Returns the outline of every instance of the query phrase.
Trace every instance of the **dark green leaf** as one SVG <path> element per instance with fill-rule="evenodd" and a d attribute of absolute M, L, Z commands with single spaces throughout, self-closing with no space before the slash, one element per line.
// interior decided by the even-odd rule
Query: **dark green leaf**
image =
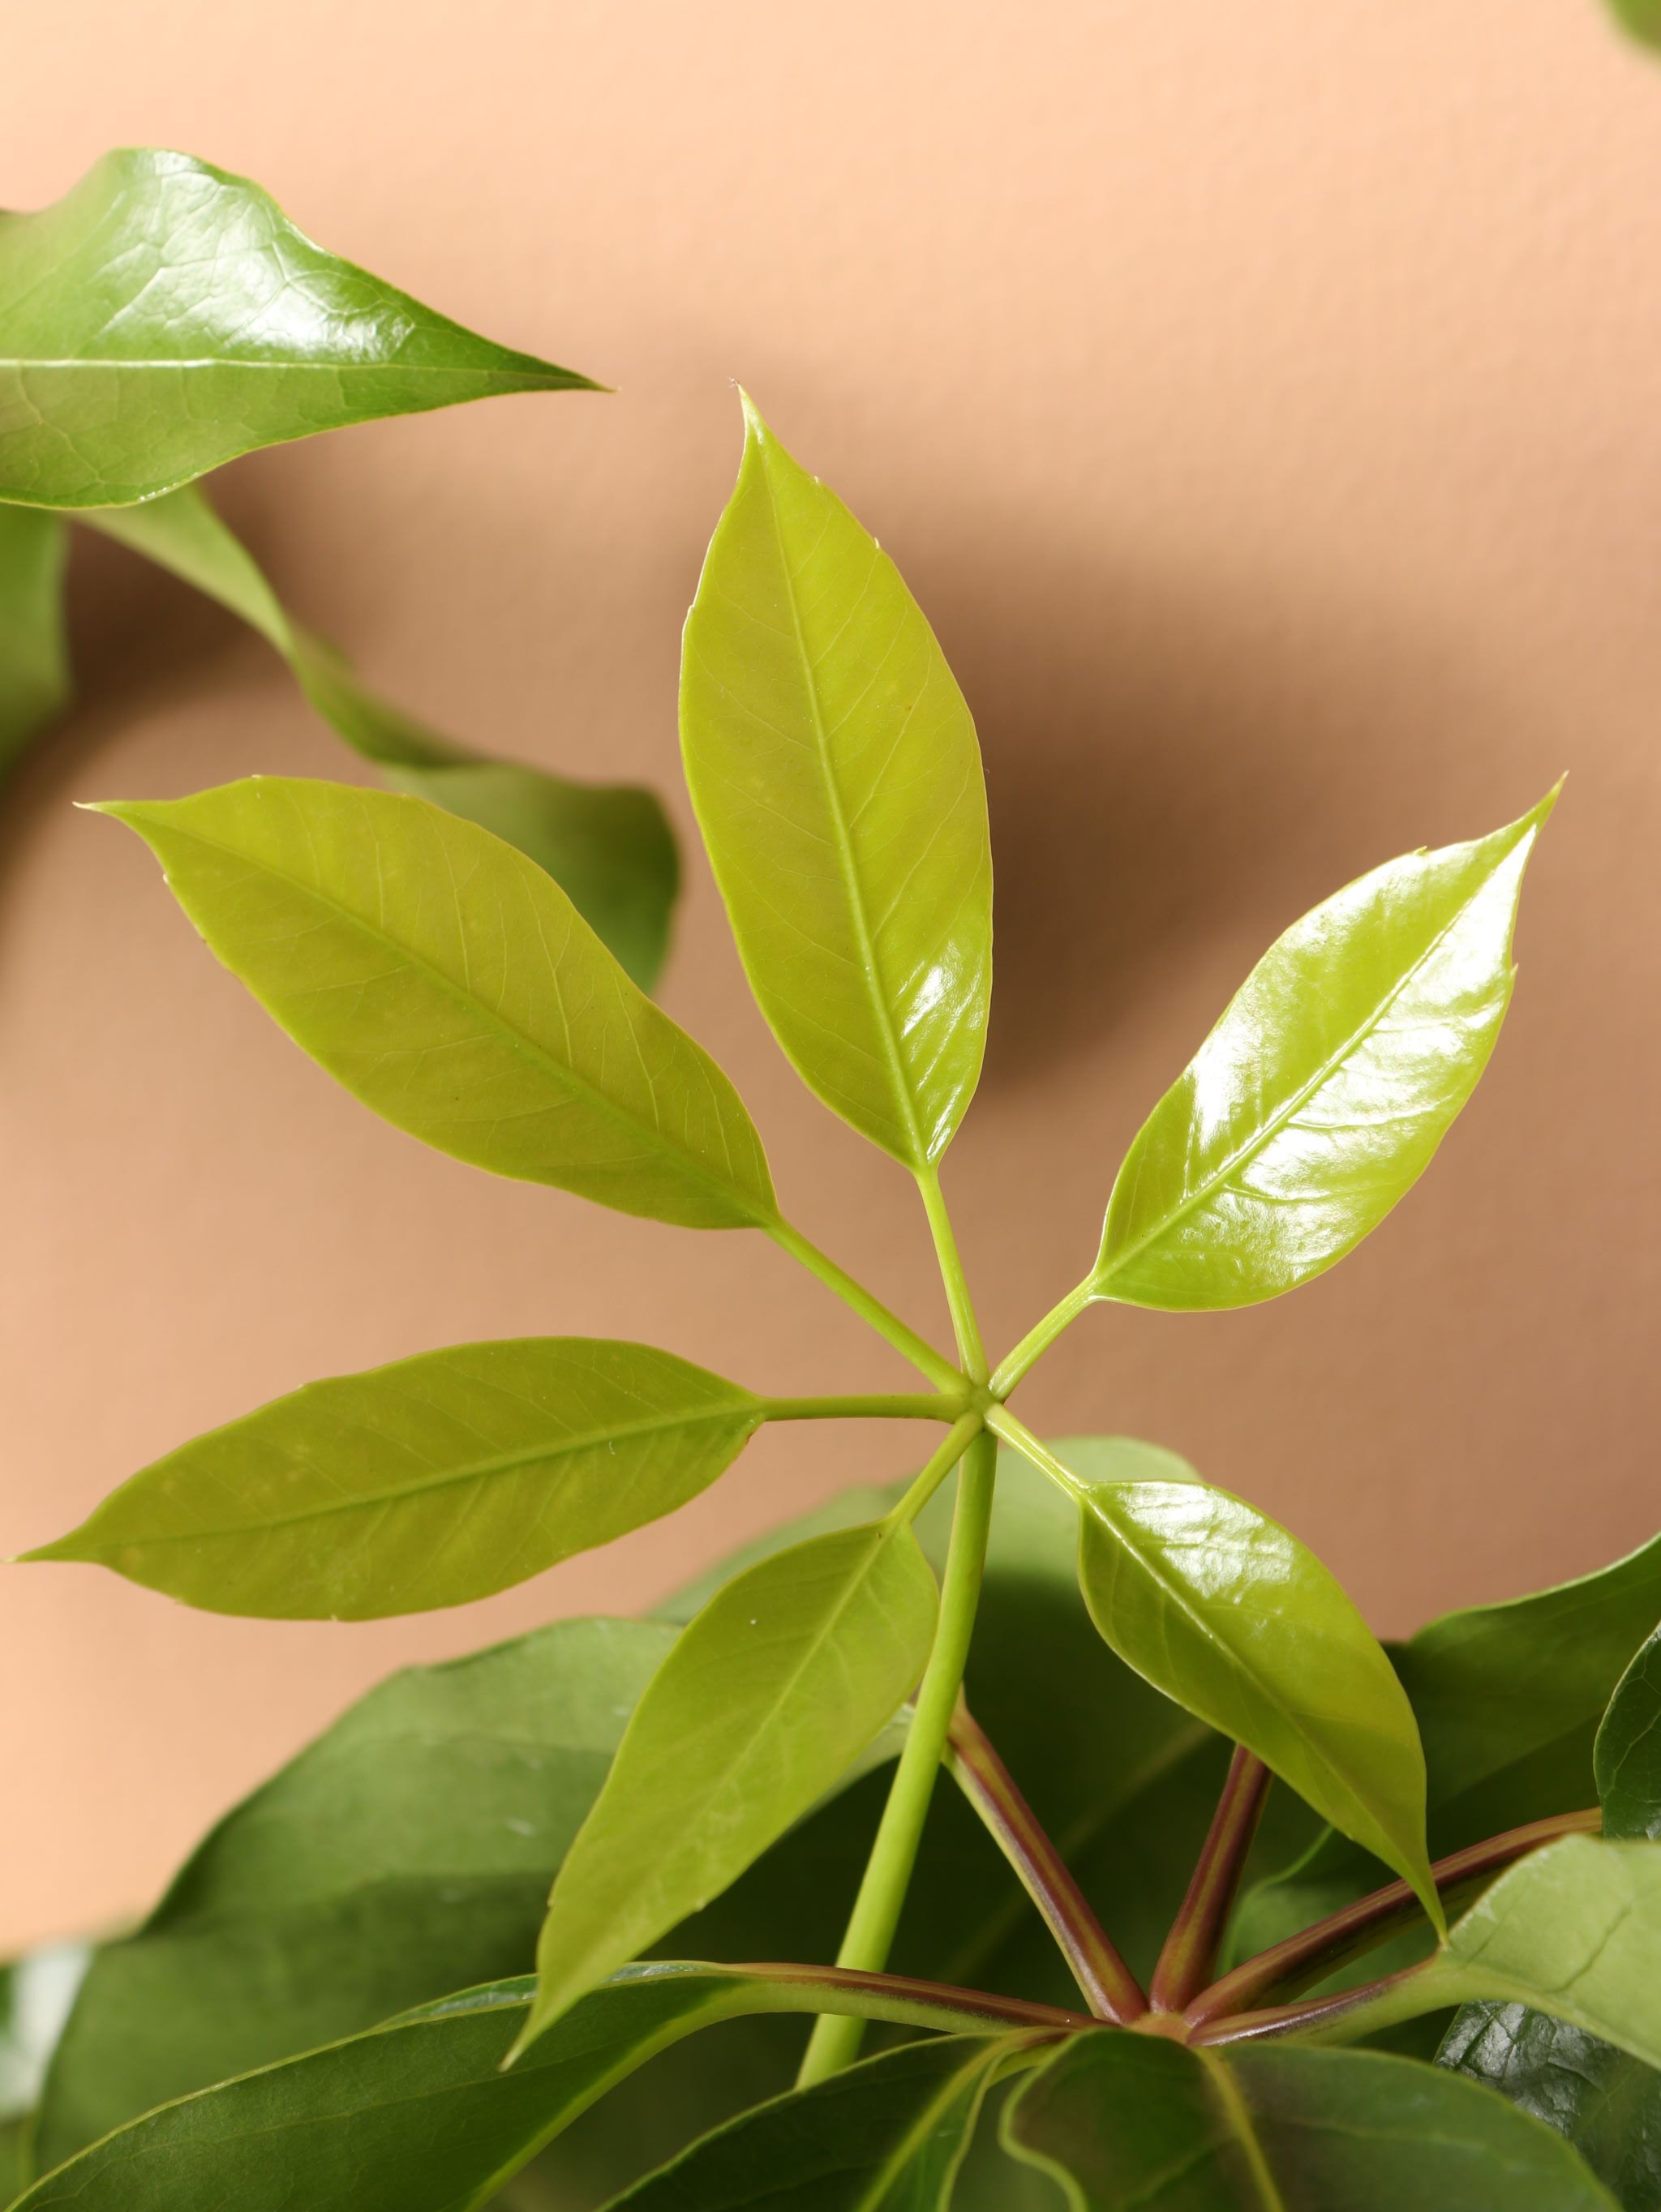
<path fill-rule="evenodd" d="M 31 739 L 68 707 L 70 693 L 63 592 L 66 544 L 64 528 L 54 517 L 0 504 L 0 777 L 8 773 Z"/>
<path fill-rule="evenodd" d="M 936 1613 L 935 1582 L 909 1527 L 882 1522 L 815 1539 L 755 1565 L 724 1588 L 686 1628 L 636 1710 L 603 1791 L 559 1871 L 537 1953 L 541 1981 L 530 2033 L 557 2019 L 579 1996 L 721 1892 L 838 1782 L 915 1686 L 928 1656 Z"/>
<path fill-rule="evenodd" d="M 751 2013 L 846 2011 L 947 2030 L 983 2029 L 983 2021 L 924 2000 L 891 2003 L 825 1987 L 804 1969 L 766 1972 L 671 1964 L 636 1969 L 593 1993 L 506 2071 L 502 2062 L 526 2021 L 532 1986 L 527 1979 L 468 1992 L 361 2035 L 167 2105 L 100 2141 L 39 2182 L 20 2203 L 29 2212 L 475 2212 L 535 2151 L 598 2096 L 670 2043 L 714 2022 Z"/>
<path fill-rule="evenodd" d="M 1580 2029 L 1519 2003 L 1478 2003 L 1462 2008 L 1443 2044 L 1439 2063 L 1497 2090 L 1567 2139 L 1626 2212 L 1655 2212 L 1661 2204 L 1661 2073 Z"/>
<path fill-rule="evenodd" d="M 658 799 L 642 787 L 573 782 L 547 772 L 478 755 L 423 726 L 363 688 L 338 654 L 291 620 L 246 550 L 226 527 L 198 487 L 186 487 L 141 506 L 89 514 L 88 522 L 209 594 L 259 631 L 289 663 L 314 709 L 353 748 L 378 764 L 393 787 L 432 800 L 514 844 L 552 876 L 635 982 L 649 990 L 662 967 L 678 884 L 678 860 L 672 832 Z"/>
<path fill-rule="evenodd" d="M 1415 2205 L 1460 2212 L 1609 2212 L 1610 2200 L 1569 2147 L 1547 2130 L 1475 2086 L 1399 2057 L 1265 2045 L 1225 2057 L 1149 2036 L 1112 2034 L 1081 2038 L 1067 2046 L 1012 2100 L 1004 2124 L 1009 2149 L 1054 2175 L 1076 2212 L 1396 2212 Z"/>
<path fill-rule="evenodd" d="M 1360 878 L 1296 923 L 1259 962 L 1184 1074 L 1159 1103 L 1134 1142 L 1114 1186 L 1091 1292 L 1096 1297 L 1170 1310 L 1236 1308 L 1285 1292 L 1334 1265 L 1381 1220 L 1422 1172 L 1485 1066 L 1512 993 L 1511 937 L 1524 864 L 1556 793 L 1519 821 L 1479 842 L 1407 855 Z"/>
<path fill-rule="evenodd" d="M 1038 2047 L 1033 2038 L 930 2038 L 857 2065 L 805 2092 L 787 2095 L 738 2118 L 614 2201 L 635 2212 L 944 2212 L 986 2091 L 999 2072 Z"/>
<path fill-rule="evenodd" d="M 811 1089 L 870 1139 L 917 1170 L 938 1160 L 956 1130 L 979 1079 L 990 989 L 991 874 L 985 795 L 977 742 L 968 709 L 925 619 L 891 561 L 830 490 L 792 460 L 745 400 L 745 445 L 737 487 L 714 537 L 684 637 L 680 721 L 689 787 L 752 988 L 780 1042 Z"/>
<path fill-rule="evenodd" d="M 1661 1839 L 1661 1631 L 1658 1631 L 1639 1652 L 1615 1689 L 1595 1741 L 1594 1761 L 1606 1838 Z"/>
<path fill-rule="evenodd" d="M 124 505 L 167 490 L 250 450 L 355 422 L 511 392 L 587 386 L 589 380 L 478 337 L 305 239 L 259 187 L 176 152 L 139 150 L 107 155 L 62 199 L 39 213 L 0 216 L 0 498 L 53 507 Z"/>
<path fill-rule="evenodd" d="M 227 1613 L 290 1619 L 369 1619 L 465 1603 L 500 1590 L 677 1509 L 716 1479 L 766 1417 L 766 1405 L 746 1391 L 666 1352 L 628 1343 L 562 1337 L 462 1346 L 306 1387 L 175 1450 L 123 1484 L 76 1531 L 26 1556 L 35 1560 L 92 1560 L 193 1605 Z"/>
<path fill-rule="evenodd" d="M 1080 1510 L 1080 1582 L 1096 1626 L 1123 1660 L 1188 1711 L 1258 1755 L 1317 1811 L 1384 1860 L 1433 1903 L 1424 1842 L 1424 1764 L 1411 1709 L 1387 1658 L 1335 1579 L 1294 1537 L 1243 1502 L 1201 1481 L 1186 1463 L 1158 1448 L 1119 1438 L 1068 1438 L 1055 1447 Z"/>
<path fill-rule="evenodd" d="M 48 2075 L 40 2124 L 40 2164 L 49 2167 L 148 2109 L 222 2079 L 358 2032 L 459 1986 L 523 1969 L 532 1960 L 550 1879 L 598 1793 L 630 1710 L 674 1640 L 671 1628 L 642 1622 L 575 1620 L 557 1624 L 472 1657 L 402 1672 L 377 1687 L 222 1822 L 196 1851 L 143 1930 L 97 1953 Z"/>
<path fill-rule="evenodd" d="M 777 1211 L 760 1139 L 731 1085 L 707 1054 L 636 989 L 547 874 L 501 840 L 421 800 L 326 783 L 259 776 L 173 802 L 131 802 L 105 808 L 143 835 L 162 862 L 175 895 L 212 949 L 311 1056 L 384 1117 L 441 1150 L 496 1172 L 567 1188 L 628 1212 L 702 1228 L 768 1225 Z"/>

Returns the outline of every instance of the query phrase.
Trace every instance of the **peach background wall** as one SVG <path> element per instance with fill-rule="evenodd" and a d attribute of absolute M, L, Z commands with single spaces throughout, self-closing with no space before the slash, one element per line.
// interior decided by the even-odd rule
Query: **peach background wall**
<path fill-rule="evenodd" d="M 60 1 L 9 19 L 0 94 L 0 203 L 42 204 L 112 143 L 173 143 L 261 178 L 312 234 L 472 323 L 618 384 L 620 395 L 519 400 L 344 434 L 242 465 L 220 494 L 295 604 L 397 696 L 460 733 L 576 772 L 635 773 L 674 790 L 677 630 L 738 452 L 734 375 L 896 553 L 958 666 L 986 743 L 999 881 L 996 1034 L 979 1103 L 947 1172 L 991 1337 L 1010 1340 L 1083 1270 L 1120 1151 L 1259 950 L 1313 899 L 1391 852 L 1486 830 L 1574 771 L 1528 890 L 1517 1005 L 1488 1080 L 1418 1192 L 1335 1278 L 1253 1314 L 1190 1320 L 1098 1312 L 1075 1329 L 1025 1395 L 1042 1424 L 1149 1434 L 1287 1520 L 1346 1576 L 1381 1629 L 1588 1568 L 1656 1529 L 1661 756 L 1661 80 L 1584 0 L 355 0 Z M 306 1378 L 473 1336 L 552 1330 L 640 1334 L 774 1390 L 905 1386 L 888 1354 L 764 1243 L 660 1229 L 478 1176 L 379 1126 L 299 1056 L 202 951 L 136 842 L 71 799 L 175 793 L 253 769 L 354 773 L 257 641 L 111 547 L 86 544 L 74 580 L 83 701 L 0 808 L 0 1133 L 6 1172 L 1 1548 L 55 1534 L 150 1455 Z M 372 1680 L 401 1660 L 464 1650 L 559 1612 L 645 1603 L 733 1539 L 857 1477 L 902 1470 L 907 1437 L 794 1427 L 763 1438 L 718 1494 L 611 1552 L 470 1613 L 358 1629 L 236 1624 L 185 1612 L 88 1568 L 3 1576 L 0 1943 L 79 1927 L 143 1905 L 199 1826 Z M 787 1203 L 896 1301 L 942 1328 L 923 1231 L 902 1176 L 799 1094 L 746 998 L 706 872 L 689 852 L 691 886 L 666 1003 L 726 1061 L 766 1133 Z"/>

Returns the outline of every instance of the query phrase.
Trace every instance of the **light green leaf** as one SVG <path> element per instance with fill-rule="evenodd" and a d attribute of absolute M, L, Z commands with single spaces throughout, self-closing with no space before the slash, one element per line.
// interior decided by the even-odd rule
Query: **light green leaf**
<path fill-rule="evenodd" d="M 1223 2057 L 1151 2037 L 1124 2034 L 1082 2037 L 1068 2045 L 1020 2091 L 1006 2112 L 1005 2141 L 1011 2153 L 1053 2176 L 1074 2212 L 1396 2212 L 1417 2205 L 1457 2212 L 1611 2212 L 1612 2203 L 1570 2148 L 1549 2130 L 1474 2085 L 1397 2057 L 1263 2045 Z"/>
<path fill-rule="evenodd" d="M 379 765 L 393 787 L 425 797 L 514 844 L 562 884 L 580 913 L 641 988 L 650 989 L 662 967 L 678 884 L 678 859 L 672 832 L 658 799 L 642 786 L 586 784 L 474 753 L 425 727 L 366 690 L 333 649 L 292 620 L 246 550 L 224 525 L 199 487 L 189 486 L 142 505 L 89 514 L 90 525 L 177 574 L 251 624 L 287 660 L 314 710 L 354 749 Z"/>
<path fill-rule="evenodd" d="M 953 2037 L 921 2040 L 844 2070 L 806 2091 L 788 2094 L 740 2116 L 613 2201 L 618 2212 L 944 2212 L 987 2090 L 1000 2073 L 1043 2047 L 1036 2037 Z"/>
<path fill-rule="evenodd" d="M 630 981 L 550 876 L 500 839 L 417 799 L 319 782 L 258 776 L 174 802 L 129 802 L 104 808 L 143 835 L 163 864 L 172 890 L 209 945 L 298 1043 L 366 1104 L 424 1142 L 491 1171 L 563 1188 L 630 1213 L 705 1229 L 769 1224 L 778 1216 L 761 1141 L 735 1092 L 713 1061 Z"/>
<path fill-rule="evenodd" d="M 462 1346 L 309 1385 L 184 1445 L 131 1478 L 72 1533 L 25 1556 L 33 1560 L 91 1560 L 192 1605 L 216 1612 L 276 1619 L 373 1619 L 460 1604 L 487 1596 L 675 1510 L 715 1480 L 767 1416 L 763 1401 L 666 1352 L 629 1343 L 562 1337 Z"/>
<path fill-rule="evenodd" d="M 525 2022 L 533 1986 L 526 1979 L 467 1992 L 361 2035 L 167 2105 L 97 2142 L 35 2185 L 19 2203 L 23 2212 L 475 2212 L 537 2150 L 610 2087 L 677 2039 L 720 2021 L 764 2012 L 844 2012 L 946 2031 L 985 2031 L 985 2019 L 926 1997 L 890 2000 L 825 1984 L 808 1969 L 751 1970 L 668 1964 L 636 1969 L 593 1994 L 508 2072 L 502 2063 Z"/>
<path fill-rule="evenodd" d="M 1453 1927 L 1438 1957 L 1416 1977 L 1415 2009 L 1480 2000 L 1525 2003 L 1616 2045 L 1652 2067 L 1661 2067 L 1661 1846 L 1573 1834 L 1524 1858 L 1501 1877 Z"/>
<path fill-rule="evenodd" d="M 1067 1438 L 1054 1447 L 1056 1462 L 1080 1509 L 1080 1581 L 1098 1630 L 1127 1662 L 1186 1710 L 1257 1754 L 1318 1813 L 1402 1874 L 1440 1920 L 1424 1843 L 1425 1766 L 1411 1709 L 1386 1656 L 1335 1577 L 1290 1534 L 1242 1501 L 1205 1484 L 1175 1455 L 1124 1438 Z"/>
<path fill-rule="evenodd" d="M 768 1022 L 805 1081 L 832 1110 L 914 1170 L 935 1163 L 951 1140 L 979 1079 L 990 988 L 991 878 L 986 804 L 978 746 L 969 711 L 926 621 L 892 563 L 830 491 L 792 460 L 745 400 L 745 445 L 737 487 L 712 541 L 684 641 L 680 723 L 689 787 L 751 983 Z"/>
<path fill-rule="evenodd" d="M 97 1952 L 48 2075 L 39 2123 L 38 2162 L 44 2170 L 155 2106 L 368 2027 L 459 1987 L 515 1972 L 532 1958 L 550 1878 L 598 1793 L 633 1704 L 673 1643 L 673 1631 L 654 1624 L 599 1620 L 563 1621 L 465 1659 L 403 1670 L 376 1687 L 210 1832 L 141 1930 Z"/>
<path fill-rule="evenodd" d="M 1526 817 L 1482 841 L 1402 857 L 1361 878 L 1298 921 L 1259 962 L 1188 1069 L 1159 1103 L 1134 1142 L 1114 1186 L 1091 1291 L 1092 1296 L 1164 1310 L 1214 1310 L 1246 1305 L 1287 1291 L 1329 1267 L 1379 1223 L 1423 1170 L 1485 1067 L 1512 993 L 1511 938 L 1524 865 L 1556 792 Z"/>
<path fill-rule="evenodd" d="M 1432 1622 L 1390 1654 L 1415 1709 L 1427 1759 L 1429 1841 L 1433 1857 L 1458 1850 L 1507 1828 L 1586 1807 L 1596 1800 L 1592 1746 L 1598 1723 L 1631 1656 L 1661 1613 L 1661 1538 L 1620 1561 L 1567 1583 L 1512 1600 L 1460 1610 Z M 1384 1872 L 1374 1859 L 1331 1835 L 1306 1863 L 1289 1867 L 1242 1902 L 1232 1954 L 1236 1960 L 1265 1948 L 1379 1887 Z M 1376 1969 L 1365 1961 L 1348 1978 L 1370 1979 Z"/>
<path fill-rule="evenodd" d="M 881 1522 L 818 1538 L 761 1563 L 725 1586 L 687 1627 L 636 1709 L 601 1795 L 556 1879 L 538 1948 L 539 1990 L 527 2038 L 561 2016 L 577 1998 L 721 1891 L 835 1784 L 914 1688 L 929 1655 L 937 1607 L 934 1579 L 908 1527 Z"/>
<path fill-rule="evenodd" d="M 36 214 L 0 214 L 0 499 L 53 507 L 106 507 L 150 498 L 256 448 L 359 422 L 505 393 L 593 386 L 577 374 L 490 343 L 309 241 L 257 185 L 176 152 L 131 149 L 106 155 L 64 198 Z"/>
<path fill-rule="evenodd" d="M 64 574 L 67 540 L 63 525 L 52 516 L 0 504 L 0 777 L 8 773 L 33 736 L 67 708 L 71 692 L 64 609 Z"/>

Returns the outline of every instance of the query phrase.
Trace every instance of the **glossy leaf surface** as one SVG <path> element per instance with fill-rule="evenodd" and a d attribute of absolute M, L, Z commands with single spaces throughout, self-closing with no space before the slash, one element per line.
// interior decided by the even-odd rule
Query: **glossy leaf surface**
<path fill-rule="evenodd" d="M 1598 1732 L 1594 1749 L 1594 1762 L 1606 1838 L 1661 1840 L 1661 1631 L 1658 1631 L 1639 1652 L 1616 1688 Z"/>
<path fill-rule="evenodd" d="M 190 486 L 139 506 L 92 514 L 88 523 L 204 591 L 259 632 L 288 662 L 313 708 L 350 746 L 378 765 L 392 786 L 430 799 L 514 844 L 555 878 L 634 981 L 649 990 L 662 967 L 678 884 L 678 858 L 672 832 L 658 799 L 642 787 L 575 782 L 543 770 L 477 754 L 420 724 L 363 687 L 338 653 L 290 618 L 248 553 L 222 522 L 199 487 Z"/>
<path fill-rule="evenodd" d="M 1298 921 L 1260 961 L 1184 1073 L 1160 1102 L 1133 1143 L 1113 1188 L 1091 1291 L 1098 1297 L 1168 1310 L 1227 1309 L 1288 1291 L 1336 1262 L 1384 1218 L 1423 1170 L 1485 1067 L 1512 993 L 1511 939 L 1524 868 L 1555 793 L 1520 821 L 1478 842 L 1404 856 L 1361 878 Z"/>
<path fill-rule="evenodd" d="M 1068 1438 L 1055 1449 L 1074 1476 L 1080 1517 L 1080 1582 L 1096 1626 L 1121 1657 L 1189 1711 L 1258 1755 L 1314 1808 L 1425 1893 L 1431 1892 L 1424 1840 L 1425 1768 L 1411 1709 L 1384 1652 L 1335 1578 L 1293 1536 L 1240 1500 L 1205 1484 L 1176 1455 L 1123 1438 Z"/>
<path fill-rule="evenodd" d="M 140 1931 L 96 1953 L 48 2075 L 39 2123 L 39 2164 L 45 2170 L 152 2107 L 223 2079 L 357 2033 L 459 1987 L 521 1971 L 532 1960 L 550 1879 L 598 1793 L 634 1703 L 673 1644 L 673 1630 L 644 1621 L 563 1621 L 465 1659 L 405 1670 L 377 1686 L 207 1836 Z"/>
<path fill-rule="evenodd" d="M 1569 2147 L 1548 2130 L 1472 2085 L 1393 2056 L 1264 2046 L 1223 2058 L 1151 2037 L 1127 2035 L 1083 2038 L 1067 2046 L 1014 2098 L 1005 2119 L 1009 2148 L 1053 2175 L 1075 2212 L 1399 2212 L 1416 2204 L 1469 2212 L 1609 2212 L 1611 2202 Z"/>
<path fill-rule="evenodd" d="M 934 1579 L 909 1528 L 875 1524 L 815 1539 L 757 1565 L 721 1590 L 688 1626 L 635 1711 L 603 1791 L 557 1878 L 537 1954 L 541 1979 L 535 2025 L 557 2020 L 580 1996 L 721 1891 L 837 1783 L 914 1688 L 929 1655 L 937 1606 Z"/>
<path fill-rule="evenodd" d="M 684 643 L 680 725 L 689 787 L 752 988 L 782 1046 L 815 1093 L 870 1139 L 915 1169 L 939 1159 L 957 1128 L 979 1079 L 990 991 L 991 874 L 986 803 L 977 740 L 966 705 L 925 619 L 891 561 L 830 490 L 792 460 L 746 400 L 745 449 L 737 487 L 710 546 Z"/>
<path fill-rule="evenodd" d="M 765 1418 L 765 1405 L 742 1389 L 651 1346 L 575 1338 L 519 1340 L 459 1346 L 309 1385 L 179 1448 L 123 1484 L 75 1532 L 27 1556 L 36 1560 L 94 1560 L 146 1586 L 212 1611 L 268 1618 L 365 1620 L 461 1604 L 490 1595 L 678 1509 L 718 1477 Z"/>
<path fill-rule="evenodd" d="M 253 449 L 348 424 L 505 393 L 587 386 L 588 379 L 477 336 L 305 238 L 259 187 L 177 152 L 130 149 L 104 156 L 64 198 L 36 214 L 0 214 L 0 499 L 57 507 L 106 507 L 149 498 Z"/>
<path fill-rule="evenodd" d="M 619 2212 L 944 2212 L 985 2094 L 999 2069 L 1033 2047 L 1031 2038 L 947 2037 L 915 2042 L 838 2074 L 809 2090 L 776 2100 L 703 2139 L 676 2160 L 614 2201 Z"/>
<path fill-rule="evenodd" d="M 64 528 L 55 518 L 20 507 L 0 505 L 0 776 L 8 772 L 32 738 L 69 705 L 70 690 L 64 607 Z"/>
<path fill-rule="evenodd" d="M 784 1970 L 765 1977 L 711 1966 L 644 1967 L 595 1992 L 507 2071 L 502 2063 L 525 2021 L 532 1987 L 527 1979 L 465 1993 L 374 2030 L 168 2105 L 100 2141 L 36 2184 L 19 2203 L 30 2212 L 221 2212 L 230 2203 L 244 2212 L 474 2212 L 545 2142 L 612 2084 L 678 2038 L 745 2013 L 857 2009 L 870 2016 L 958 2030 L 983 2024 L 925 2002 L 891 2004 L 829 1989 Z"/>
<path fill-rule="evenodd" d="M 629 1212 L 697 1227 L 753 1226 L 777 1217 L 761 1141 L 732 1087 L 710 1058 L 633 986 L 552 879 L 522 854 L 483 830 L 415 799 L 326 783 L 259 776 L 173 802 L 131 802 L 105 808 L 143 835 L 161 861 L 174 894 L 209 945 L 298 1043 L 367 1105 L 436 1148 L 497 1173 L 555 1185 Z"/>
<path fill-rule="evenodd" d="M 1467 2005 L 1457 2015 L 1439 2053 L 1439 2065 L 1488 2086 L 1567 2139 L 1626 2212 L 1654 2212 L 1661 2204 L 1661 2073 L 1588 2033 L 1518 2002 Z"/>

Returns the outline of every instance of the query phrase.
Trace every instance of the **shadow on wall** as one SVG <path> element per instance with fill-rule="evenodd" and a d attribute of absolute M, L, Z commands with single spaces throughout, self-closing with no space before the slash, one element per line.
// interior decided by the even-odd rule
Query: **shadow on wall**
<path fill-rule="evenodd" d="M 995 993 L 985 1082 L 995 1089 L 1042 1080 L 1111 1033 L 1199 942 L 1226 926 L 1254 957 L 1308 906 L 1400 850 L 1479 834 L 1540 795 L 1527 787 L 1495 793 L 1492 754 L 1459 741 L 1462 730 L 1495 724 L 1493 694 L 1475 711 L 1485 673 L 1472 652 L 1430 630 L 1423 606 L 1350 605 L 1316 578 L 1208 572 L 1204 556 L 1162 570 L 1132 554 L 1065 560 L 978 516 L 946 553 L 918 562 L 912 579 L 971 702 L 986 757 L 997 885 Z M 991 574 L 964 557 L 977 541 L 999 551 Z"/>

